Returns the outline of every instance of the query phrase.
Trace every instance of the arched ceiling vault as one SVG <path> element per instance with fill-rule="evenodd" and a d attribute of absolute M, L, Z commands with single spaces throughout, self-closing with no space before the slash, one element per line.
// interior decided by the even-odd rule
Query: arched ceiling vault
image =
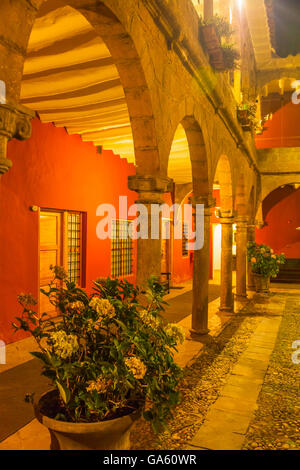
<path fill-rule="evenodd" d="M 83 141 L 90 141 L 126 158 L 130 162 L 134 162 L 134 148 L 130 121 L 124 92 L 117 69 L 113 62 L 109 50 L 90 24 L 79 12 L 68 6 L 58 6 L 56 2 L 52 2 L 55 7 L 51 9 L 42 10 L 41 15 L 37 17 L 28 45 L 28 54 L 25 62 L 21 93 L 21 102 L 28 107 L 37 111 L 42 122 L 52 122 L 59 127 L 66 127 L 68 134 L 80 134 Z"/>

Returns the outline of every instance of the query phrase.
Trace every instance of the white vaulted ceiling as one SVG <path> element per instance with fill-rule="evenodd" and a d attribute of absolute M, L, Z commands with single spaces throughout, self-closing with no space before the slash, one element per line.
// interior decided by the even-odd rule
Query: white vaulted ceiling
<path fill-rule="evenodd" d="M 134 163 L 134 147 L 129 115 L 124 92 L 117 69 L 107 47 L 87 20 L 76 10 L 68 6 L 62 6 L 59 0 L 49 0 L 39 13 L 30 36 L 21 89 L 21 100 L 24 105 L 37 112 L 42 122 L 52 122 L 58 127 L 65 127 L 68 133 L 81 135 L 83 141 L 90 141 Z M 174 137 L 170 158 L 169 175 L 177 182 L 191 182 L 191 168 L 188 147 L 184 129 L 180 125 Z"/>
<path fill-rule="evenodd" d="M 91 141 L 96 145 L 102 145 L 104 149 L 109 149 L 126 158 L 129 162 L 134 162 L 134 152 L 130 121 L 123 88 L 120 81 L 119 75 L 108 49 L 104 43 L 87 20 L 79 12 L 65 5 L 46 12 L 37 18 L 29 41 L 28 54 L 25 62 L 21 93 L 21 100 L 23 104 L 38 112 L 41 122 L 53 122 L 56 126 L 66 127 L 69 134 L 80 134 L 84 141 Z"/>

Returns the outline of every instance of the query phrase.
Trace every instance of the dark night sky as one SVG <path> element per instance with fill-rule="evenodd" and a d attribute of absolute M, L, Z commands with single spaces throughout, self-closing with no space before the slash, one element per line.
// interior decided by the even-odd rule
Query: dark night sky
<path fill-rule="evenodd" d="M 282 57 L 285 57 L 290 54 L 294 55 L 300 52 L 300 0 L 273 0 L 275 21 L 276 47 L 278 55 Z"/>

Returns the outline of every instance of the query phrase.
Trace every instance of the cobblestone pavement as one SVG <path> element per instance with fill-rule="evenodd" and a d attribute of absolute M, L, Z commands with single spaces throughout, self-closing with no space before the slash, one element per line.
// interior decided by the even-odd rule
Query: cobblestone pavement
<path fill-rule="evenodd" d="M 300 339 L 299 316 L 300 295 L 287 293 L 273 292 L 269 296 L 257 295 L 237 314 L 233 317 L 220 335 L 216 338 L 209 340 L 193 364 L 184 370 L 184 379 L 181 386 L 182 402 L 175 413 L 174 420 L 170 422 L 169 430 L 159 436 L 154 435 L 147 423 L 140 421 L 133 430 L 132 439 L 134 449 L 220 449 L 299 449 L 299 381 L 300 367 L 293 364 L 291 358 L 293 341 Z"/>
<path fill-rule="evenodd" d="M 293 363 L 292 358 L 293 351 L 292 346 L 294 341 L 300 340 L 300 297 L 295 295 L 290 295 L 286 303 L 284 315 L 280 327 L 275 348 L 271 357 L 269 365 L 259 397 L 258 402 L 258 408 L 247 432 L 243 447 L 243 449 L 266 449 L 273 450 L 277 449 L 296 450 L 300 450 L 300 364 Z"/>

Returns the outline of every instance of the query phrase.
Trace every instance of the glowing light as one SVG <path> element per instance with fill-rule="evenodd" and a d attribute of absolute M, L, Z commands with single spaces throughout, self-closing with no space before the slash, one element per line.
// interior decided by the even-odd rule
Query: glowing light
<path fill-rule="evenodd" d="M 229 11 L 229 18 L 230 24 L 232 24 L 233 18 L 232 12 L 232 8 L 230 6 Z"/>
<path fill-rule="evenodd" d="M 240 11 L 241 12 L 243 8 L 243 0 L 237 0 L 238 7 Z"/>

